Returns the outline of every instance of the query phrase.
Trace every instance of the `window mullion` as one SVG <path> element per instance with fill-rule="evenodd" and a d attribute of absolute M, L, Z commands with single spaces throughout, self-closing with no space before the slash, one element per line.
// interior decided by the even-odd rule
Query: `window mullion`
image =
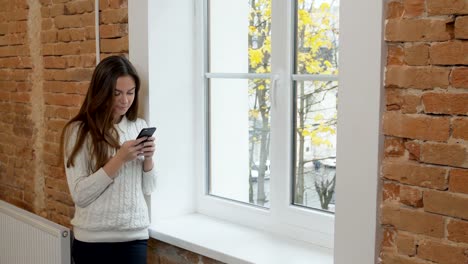
<path fill-rule="evenodd" d="M 208 78 L 216 78 L 235 79 L 270 79 L 272 75 L 271 74 L 267 74 L 247 73 L 205 73 L 205 77 Z"/>
<path fill-rule="evenodd" d="M 334 75 L 316 74 L 293 74 L 292 76 L 292 80 L 295 81 L 338 81 L 338 75 Z"/>
<path fill-rule="evenodd" d="M 291 83 L 291 37 L 292 20 L 291 5 L 292 1 L 284 0 L 272 0 L 272 73 L 279 78 L 275 83 L 273 100 L 278 103 L 273 104 L 271 118 L 271 175 L 271 208 L 272 214 L 276 215 L 275 222 L 284 222 L 283 215 L 291 200 L 291 142 Z"/>

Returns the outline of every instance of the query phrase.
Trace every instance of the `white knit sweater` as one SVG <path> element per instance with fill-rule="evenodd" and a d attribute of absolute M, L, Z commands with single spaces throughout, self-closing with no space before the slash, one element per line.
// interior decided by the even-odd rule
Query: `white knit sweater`
<path fill-rule="evenodd" d="M 90 166 L 90 140 L 85 140 L 86 144 L 81 149 L 75 158 L 73 167 L 65 168 L 70 192 L 75 205 L 75 215 L 71 222 L 74 227 L 74 234 L 77 239 L 84 242 L 121 242 L 148 238 L 149 215 L 144 196 L 150 194 L 156 187 L 156 173 L 154 169 L 148 172 L 143 172 L 143 157 L 138 158 L 123 165 L 114 179 L 110 178 L 102 167 L 92 174 Z M 148 126 L 144 120 L 138 119 L 134 122 L 130 121 L 124 116 L 120 123 L 116 125 L 121 144 L 126 141 L 135 139 L 141 129 Z M 70 126 L 68 141 L 66 142 L 65 161 L 66 161 L 76 141 L 78 129 L 78 124 Z"/>

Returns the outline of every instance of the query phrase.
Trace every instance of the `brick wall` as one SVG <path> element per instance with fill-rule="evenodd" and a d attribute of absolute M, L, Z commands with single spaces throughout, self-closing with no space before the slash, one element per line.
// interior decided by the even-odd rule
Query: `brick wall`
<path fill-rule="evenodd" d="M 468 237 L 468 56 L 468 4 L 463 0 L 403 0 L 387 2 L 386 40 L 388 45 L 388 56 L 386 72 L 386 110 L 384 117 L 385 150 L 382 171 L 382 214 L 380 219 L 383 231 L 381 258 L 383 263 L 419 264 L 440 263 L 467 263 Z M 0 115 L 0 198 L 68 227 L 73 208 L 58 152 L 59 133 L 66 120 L 76 113 L 86 91 L 95 62 L 94 0 L 0 0 Z M 100 0 L 100 57 L 128 52 L 127 0 Z M 149 263 L 218 263 L 213 260 L 155 240 L 149 240 Z"/>
<path fill-rule="evenodd" d="M 385 39 L 388 45 L 388 51 L 385 86 L 386 90 L 386 111 L 383 117 L 383 131 L 385 135 L 385 151 L 381 174 L 383 180 L 381 220 L 383 231 L 381 257 L 382 263 L 420 264 L 439 263 L 455 264 L 468 263 L 468 61 L 468 3 L 464 0 L 404 0 L 387 2 L 387 19 L 385 29 Z"/>
<path fill-rule="evenodd" d="M 70 219 L 74 214 L 73 203 L 69 194 L 61 160 L 59 160 L 59 138 L 62 127 L 78 110 L 88 87 L 96 59 L 94 0 L 0 0 L 0 79 L 0 199 L 40 215 L 60 224 L 70 227 Z M 128 33 L 127 0 L 100 0 L 100 53 L 101 59 L 112 54 L 128 54 Z M 220 263 L 197 254 L 151 239 L 148 249 L 149 263 L 157 264 L 184 263 Z"/>

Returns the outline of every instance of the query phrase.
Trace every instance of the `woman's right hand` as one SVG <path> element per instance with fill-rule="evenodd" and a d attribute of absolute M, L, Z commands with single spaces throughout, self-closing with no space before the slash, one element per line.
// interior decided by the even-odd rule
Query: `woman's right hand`
<path fill-rule="evenodd" d="M 131 140 L 124 142 L 118 151 L 117 150 L 116 156 L 119 156 L 122 161 L 126 162 L 131 161 L 136 159 L 142 152 L 143 147 L 144 149 L 144 144 L 139 144 L 148 139 L 145 137 L 134 140 Z"/>

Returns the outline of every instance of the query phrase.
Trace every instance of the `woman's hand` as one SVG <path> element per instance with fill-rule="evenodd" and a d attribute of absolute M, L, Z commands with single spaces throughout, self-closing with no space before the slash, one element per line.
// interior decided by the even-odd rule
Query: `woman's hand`
<path fill-rule="evenodd" d="M 151 159 L 153 156 L 156 149 L 155 144 L 155 137 L 148 137 L 146 141 L 142 143 L 143 147 L 142 151 L 142 155 L 143 155 L 145 159 Z"/>
<path fill-rule="evenodd" d="M 144 145 L 142 142 L 148 139 L 145 137 L 134 140 L 125 141 L 115 155 L 125 162 L 128 162 L 134 160 L 140 155 L 143 153 Z"/>

